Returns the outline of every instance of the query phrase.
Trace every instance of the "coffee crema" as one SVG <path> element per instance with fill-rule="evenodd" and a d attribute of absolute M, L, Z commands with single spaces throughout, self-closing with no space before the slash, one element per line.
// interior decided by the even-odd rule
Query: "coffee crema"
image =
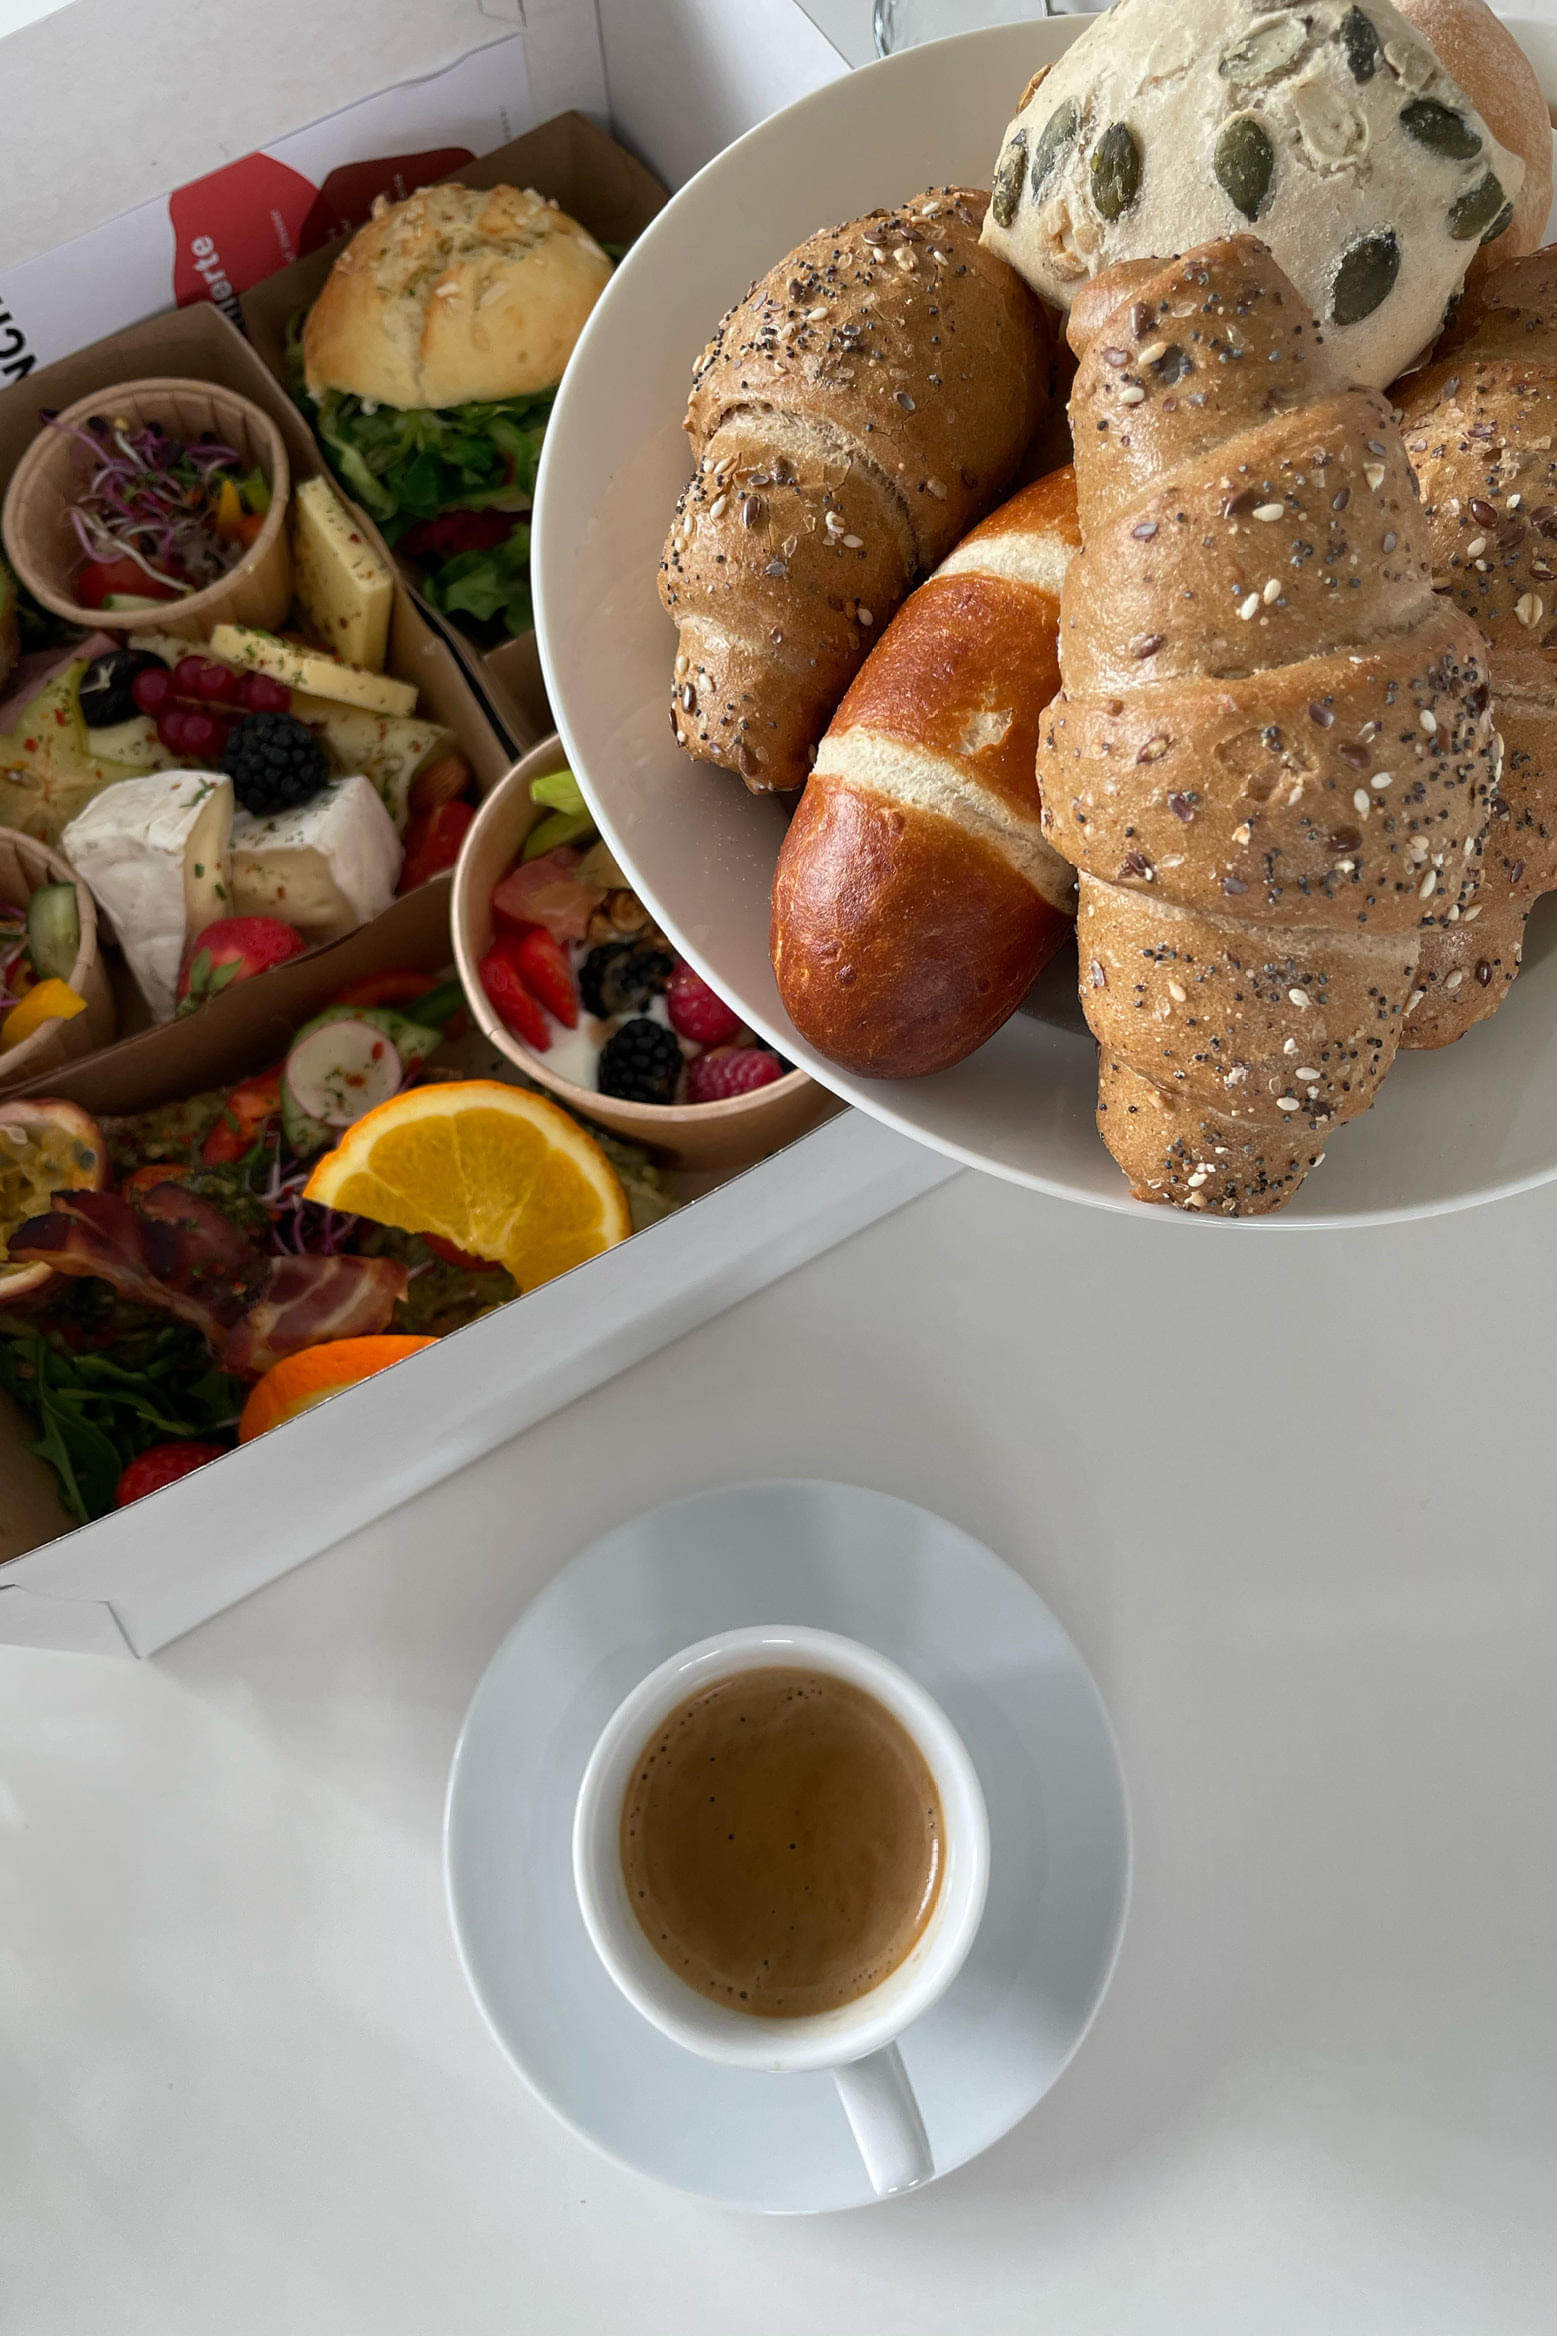
<path fill-rule="evenodd" d="M 643 1931 L 667 1965 L 704 1997 L 761 2017 L 795 2018 L 833 2011 L 864 1996 L 900 1966 L 923 1933 L 937 1899 L 944 1861 L 943 1818 L 936 1786 L 921 1752 L 898 1720 L 867 1692 L 822 1670 L 774 1665 L 735 1673 L 691 1695 L 654 1730 L 635 1763 L 620 1815 L 620 1853 L 628 1894 Z"/>

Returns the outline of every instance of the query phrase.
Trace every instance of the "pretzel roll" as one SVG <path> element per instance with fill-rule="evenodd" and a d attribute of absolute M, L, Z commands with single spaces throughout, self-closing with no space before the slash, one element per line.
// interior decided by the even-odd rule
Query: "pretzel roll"
<path fill-rule="evenodd" d="M 1131 289 L 1086 346 L 1071 401 L 1084 547 L 1068 569 L 1062 600 L 1062 691 L 1041 725 L 1039 763 L 1046 833 L 1078 870 L 1081 1002 L 1100 1045 L 1099 1127 L 1139 1197 L 1232 1215 L 1277 1209 L 1298 1189 L 1333 1129 L 1369 1107 L 1398 1047 L 1425 930 L 1457 924 L 1474 893 L 1496 764 L 1484 649 L 1473 623 L 1433 595 L 1426 527 L 1387 401 L 1351 386 L 1309 311 L 1263 245 L 1242 234 L 1207 245 Z"/>
<path fill-rule="evenodd" d="M 771 952 L 783 1000 L 799 1031 L 828 1058 L 861 1075 L 905 1078 L 947 1068 L 972 1052 L 1004 1022 L 1071 928 L 1074 876 L 1042 835 L 1035 765 L 1039 720 L 1059 680 L 1056 647 L 1061 579 L 1078 541 L 1073 473 L 1067 467 L 1024 488 L 970 534 L 906 603 L 857 677 L 829 727 L 776 867 Z"/>

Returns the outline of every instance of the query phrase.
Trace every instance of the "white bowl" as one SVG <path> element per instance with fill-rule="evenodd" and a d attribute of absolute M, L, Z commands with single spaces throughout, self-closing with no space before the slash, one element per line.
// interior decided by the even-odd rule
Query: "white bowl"
<path fill-rule="evenodd" d="M 801 1039 L 780 1004 L 768 957 L 769 892 L 786 811 L 677 750 L 666 709 L 675 634 L 656 597 L 659 552 L 691 459 L 681 425 L 691 368 L 726 306 L 809 232 L 938 183 L 987 184 L 1001 135 L 1032 72 L 1061 53 L 1088 20 L 1070 17 L 1002 27 L 912 49 L 827 84 L 737 141 L 684 187 L 641 236 L 595 309 L 567 372 L 545 440 L 533 542 L 537 622 L 547 687 L 570 762 L 614 851 L 677 946 L 772 1044 L 848 1101 L 951 1156 L 1042 1191 L 1113 1209 L 1138 1208 L 1095 1130 L 1095 1053 L 1064 976 L 1041 983 L 1033 1001 L 967 1063 L 919 1082 L 871 1082 L 841 1072 Z M 1402 1054 L 1371 1114 L 1338 1132 L 1325 1165 L 1281 1215 L 1236 1221 L 1240 1229 L 1336 1227 L 1440 1213 L 1557 1178 L 1557 900 L 1547 900 L 1532 921 L 1524 972 L 1502 1012 L 1441 1055 Z M 1514 24 L 1550 96 L 1557 93 L 1557 26 Z M 1205 1223 L 1159 1208 L 1158 1221 Z"/>

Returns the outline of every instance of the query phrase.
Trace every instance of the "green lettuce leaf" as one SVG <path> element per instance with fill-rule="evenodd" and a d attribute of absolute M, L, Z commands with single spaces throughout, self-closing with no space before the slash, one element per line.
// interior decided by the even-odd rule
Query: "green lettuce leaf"
<path fill-rule="evenodd" d="M 508 537 L 494 549 L 463 552 L 425 570 L 424 593 L 433 606 L 448 615 L 464 614 L 482 623 L 499 617 L 511 636 L 529 630 L 533 619 L 529 575 L 530 527 L 517 524 Z"/>

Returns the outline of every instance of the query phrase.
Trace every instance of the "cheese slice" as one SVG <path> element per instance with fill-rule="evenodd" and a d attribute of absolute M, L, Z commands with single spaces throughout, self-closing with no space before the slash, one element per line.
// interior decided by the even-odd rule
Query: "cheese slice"
<path fill-rule="evenodd" d="M 389 569 L 326 479 L 318 477 L 301 482 L 295 493 L 292 513 L 295 591 L 310 627 L 336 658 L 374 674 L 383 674 L 393 602 L 393 579 Z"/>
<path fill-rule="evenodd" d="M 96 797 L 65 829 L 60 844 L 109 920 L 133 975 L 157 1021 L 173 1018 L 179 971 L 189 944 L 208 924 L 233 913 L 229 852 L 234 793 L 230 779 L 208 771 L 161 771 L 121 781 Z"/>
<path fill-rule="evenodd" d="M 410 716 L 418 703 L 416 685 L 342 663 L 320 652 L 301 648 L 253 627 L 223 624 L 212 630 L 209 654 L 240 669 L 263 673 L 286 684 L 289 688 L 384 715 Z"/>
<path fill-rule="evenodd" d="M 448 727 L 418 718 L 386 717 L 299 693 L 294 696 L 292 709 L 298 718 L 317 729 L 337 769 L 361 773 L 371 780 L 401 832 L 410 817 L 409 798 L 412 780 L 429 763 L 458 750 L 458 739 Z"/>
<path fill-rule="evenodd" d="M 395 825 L 371 781 L 360 773 L 330 783 L 306 805 L 262 817 L 239 809 L 232 825 L 233 914 L 281 917 L 312 941 L 341 937 L 382 912 L 393 900 L 403 855 Z"/>

